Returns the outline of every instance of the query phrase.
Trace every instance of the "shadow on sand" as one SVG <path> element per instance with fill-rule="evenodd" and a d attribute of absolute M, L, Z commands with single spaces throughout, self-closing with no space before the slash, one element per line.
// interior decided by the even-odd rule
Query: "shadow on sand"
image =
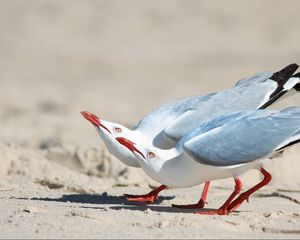
<path fill-rule="evenodd" d="M 113 196 L 109 195 L 105 192 L 101 194 L 65 194 L 58 198 L 39 198 L 35 197 L 31 198 L 19 198 L 11 197 L 14 199 L 34 201 L 45 201 L 49 202 L 70 203 L 90 204 L 117 205 L 115 206 L 108 206 L 109 209 L 116 210 L 120 210 L 143 211 L 150 210 L 156 212 L 181 213 L 192 213 L 196 211 L 206 211 L 211 209 L 181 209 L 170 206 L 158 206 L 162 201 L 166 200 L 170 200 L 174 198 L 174 196 L 160 196 L 157 201 L 153 205 L 149 204 L 133 202 L 128 202 L 124 196 Z M 80 208 L 103 209 L 105 208 L 98 206 L 94 206 L 86 205 L 84 206 L 80 206 Z"/>
<path fill-rule="evenodd" d="M 174 196 L 160 196 L 157 201 L 153 205 L 149 204 L 134 202 L 128 202 L 124 196 L 113 196 L 109 195 L 105 192 L 101 194 L 65 194 L 58 198 L 35 198 L 37 197 L 29 198 L 14 198 L 14 199 L 34 201 L 46 201 L 50 202 L 71 203 L 92 204 L 115 205 L 117 206 L 108 206 L 109 209 L 116 210 L 120 210 L 143 211 L 150 210 L 156 212 L 181 213 L 193 213 L 199 211 L 203 212 L 212 210 L 208 208 L 204 209 L 183 209 L 177 208 L 170 206 L 158 206 L 162 201 L 166 200 L 170 200 L 174 198 Z M 84 205 L 86 206 L 79 206 L 80 208 L 99 209 L 104 209 L 104 207 L 96 206 Z"/>
<path fill-rule="evenodd" d="M 122 205 L 129 205 L 146 206 L 146 204 L 142 203 L 128 202 L 124 196 L 113 196 L 109 195 L 105 192 L 101 194 L 65 194 L 58 198 L 48 198 L 50 197 L 43 198 L 39 198 L 35 197 L 31 198 L 14 198 L 16 199 L 25 200 L 42 201 L 57 202 L 61 202 L 65 203 L 68 202 L 72 203 L 93 204 L 101 204 Z M 160 196 L 156 202 L 154 203 L 159 204 L 165 200 L 170 200 L 174 198 L 176 196 Z"/>

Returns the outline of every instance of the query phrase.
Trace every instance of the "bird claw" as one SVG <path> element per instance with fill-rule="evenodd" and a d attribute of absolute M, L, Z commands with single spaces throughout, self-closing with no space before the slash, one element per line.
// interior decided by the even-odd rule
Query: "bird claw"
<path fill-rule="evenodd" d="M 138 195 L 124 194 L 124 197 L 125 195 L 127 201 L 132 202 L 139 202 L 150 203 L 154 203 L 154 201 L 158 199 L 158 196 L 156 195 Z"/>
<path fill-rule="evenodd" d="M 194 212 L 194 214 L 209 215 L 228 215 L 228 213 L 229 213 L 227 209 L 223 209 L 221 208 L 219 209 L 212 210 L 202 211 Z"/>
<path fill-rule="evenodd" d="M 184 209 L 194 209 L 203 208 L 207 202 L 206 202 L 201 199 L 198 203 L 194 204 L 181 205 L 173 204 L 172 203 L 172 207 Z"/>

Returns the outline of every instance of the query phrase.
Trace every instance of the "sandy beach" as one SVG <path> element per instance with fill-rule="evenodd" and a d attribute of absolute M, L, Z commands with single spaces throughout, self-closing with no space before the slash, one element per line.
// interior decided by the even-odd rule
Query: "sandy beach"
<path fill-rule="evenodd" d="M 184 204 L 198 202 L 203 186 L 184 189 L 170 189 L 163 191 L 155 204 L 149 205 L 128 203 L 124 197 L 124 193 L 142 194 L 159 185 L 144 174 L 141 169 L 127 167 L 109 153 L 93 127 L 80 115 L 80 111 L 87 110 L 96 114 L 101 118 L 131 127 L 148 112 L 162 104 L 186 96 L 205 94 L 230 88 L 240 79 L 260 71 L 276 71 L 291 63 L 300 63 L 299 20 L 300 4 L 297 0 L 283 1 L 277 0 L 229 1 L 161 1 L 139 0 L 111 1 L 105 0 L 97 1 L 3 0 L 0 6 L 0 105 L 0 238 L 264 238 L 300 238 L 300 232 L 300 145 L 286 151 L 281 158 L 275 160 L 266 168 L 272 173 L 273 179 L 269 185 L 259 191 L 236 211 L 228 216 L 204 216 L 195 214 L 190 210 L 172 209 L 171 204 Z M 208 196 L 208 208 L 218 208 L 233 190 L 233 179 L 213 181 Z M 244 191 L 260 180 L 259 174 L 253 170 L 242 176 Z M 285 99 L 271 107 L 277 110 L 289 106 L 299 106 L 300 94 Z"/>

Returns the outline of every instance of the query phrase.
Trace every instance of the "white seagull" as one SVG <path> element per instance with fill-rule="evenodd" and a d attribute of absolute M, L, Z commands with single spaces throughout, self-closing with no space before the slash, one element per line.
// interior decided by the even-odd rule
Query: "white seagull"
<path fill-rule="evenodd" d="M 299 74 L 292 76 L 298 67 L 298 64 L 292 64 L 273 74 L 270 72 L 262 72 L 241 80 L 231 89 L 202 96 L 195 96 L 184 98 L 162 106 L 151 112 L 141 119 L 132 131 L 131 130 L 119 124 L 110 122 L 100 119 L 95 115 L 86 111 L 80 113 L 93 124 L 112 155 L 113 155 L 125 164 L 134 167 L 140 167 L 136 157 L 126 148 L 118 143 L 115 139 L 117 137 L 124 137 L 135 143 L 141 143 L 165 149 L 174 147 L 180 138 L 185 134 L 206 121 L 230 112 L 237 111 L 261 108 L 265 108 L 271 104 L 288 91 L 294 88 L 299 91 L 299 82 L 300 76 Z M 163 185 L 145 195 L 125 195 L 129 201 L 138 201 L 152 203 L 158 197 L 158 193 L 167 186 Z M 210 182 L 206 182 L 202 197 L 196 207 L 204 206 L 205 200 Z"/>
<path fill-rule="evenodd" d="M 133 152 L 146 174 L 156 181 L 169 187 L 176 188 L 192 187 L 211 180 L 233 177 L 235 181 L 235 189 L 228 199 L 219 209 L 197 212 L 201 214 L 214 214 L 225 215 L 236 209 L 243 201 L 248 199 L 251 194 L 265 185 L 271 180 L 271 176 L 263 167 L 264 163 L 277 156 L 279 151 L 281 154 L 286 148 L 292 146 L 300 141 L 300 107 L 291 107 L 281 111 L 271 110 L 251 110 L 227 114 L 209 121 L 185 135 L 177 144 L 175 148 L 169 149 L 161 149 L 150 146 L 146 146 L 135 144 L 129 140 L 121 137 L 116 140 Z M 234 200 L 235 196 L 239 193 L 242 187 L 240 175 L 250 169 L 257 169 L 263 174 L 264 178 L 261 182 L 242 194 Z"/>

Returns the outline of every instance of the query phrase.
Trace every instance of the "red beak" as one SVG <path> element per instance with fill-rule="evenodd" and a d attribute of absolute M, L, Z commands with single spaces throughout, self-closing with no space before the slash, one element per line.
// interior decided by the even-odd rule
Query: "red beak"
<path fill-rule="evenodd" d="M 100 127 L 101 127 L 107 131 L 111 134 L 110 130 L 105 127 L 101 122 L 99 118 L 95 115 L 89 112 L 85 111 L 81 111 L 81 113 L 85 119 L 86 119 L 91 122 L 94 126 L 99 128 Z"/>
<path fill-rule="evenodd" d="M 133 142 L 125 138 L 121 137 L 117 137 L 116 140 L 121 144 L 128 148 L 130 151 L 139 153 L 145 160 L 145 156 L 135 147 Z"/>

